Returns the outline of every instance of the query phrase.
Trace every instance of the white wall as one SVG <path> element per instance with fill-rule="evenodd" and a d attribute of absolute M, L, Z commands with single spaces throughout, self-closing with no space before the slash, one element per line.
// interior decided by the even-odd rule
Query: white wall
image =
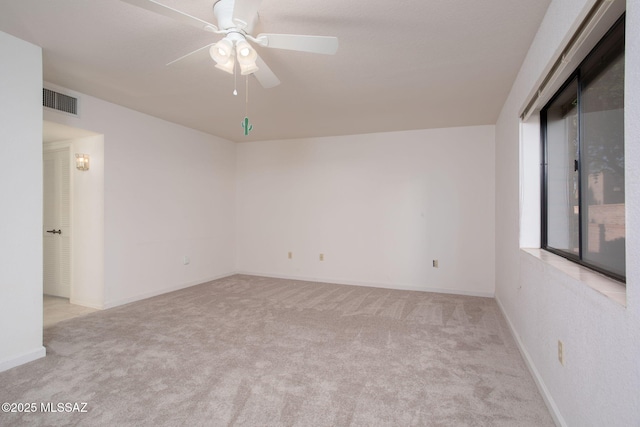
<path fill-rule="evenodd" d="M 0 371 L 45 356 L 45 350 L 42 344 L 42 137 L 41 99 L 42 65 L 40 48 L 0 32 L 0 54 L 4 59 L 0 69 L 0 160 Z"/>
<path fill-rule="evenodd" d="M 104 135 L 104 296 L 103 307 L 110 307 L 225 276 L 234 273 L 235 246 L 234 237 L 235 146 L 232 142 L 174 124 L 82 94 L 78 94 L 50 85 L 46 86 L 80 97 L 80 118 L 45 109 L 45 119 Z M 189 265 L 183 265 L 183 256 L 191 258 Z"/>
<path fill-rule="evenodd" d="M 639 303 L 640 265 L 637 261 L 640 250 L 640 148 L 637 142 L 640 135 L 637 120 L 640 114 L 640 31 L 640 2 L 627 2 L 626 79 L 625 109 L 627 234 L 627 291 L 626 307 L 567 275 L 550 264 L 519 249 L 519 241 L 531 243 L 536 239 L 526 230 L 520 235 L 519 214 L 524 206 L 536 205 L 530 200 L 519 200 L 519 113 L 527 98 L 545 72 L 545 68 L 592 4 L 592 0 L 553 0 L 496 125 L 496 297 L 515 332 L 524 353 L 559 424 L 573 426 L 623 426 L 640 425 L 640 407 L 637 403 L 640 389 L 640 337 L 640 307 Z M 561 365 L 557 358 L 557 340 L 564 342 L 565 364 Z"/>
<path fill-rule="evenodd" d="M 72 230 L 73 235 L 72 246 L 72 284 L 70 303 L 97 308 L 101 308 L 104 304 L 104 149 L 104 135 L 96 135 L 70 140 L 72 161 L 72 219 L 73 223 Z M 75 166 L 75 153 L 89 154 L 90 158 L 90 167 L 88 171 L 80 171 Z"/>
<path fill-rule="evenodd" d="M 237 145 L 237 268 L 240 272 L 271 276 L 301 278 L 319 281 L 493 296 L 494 289 L 494 126 L 471 127 L 400 132 L 310 139 L 244 143 Z M 439 268 L 432 268 L 432 259 L 439 259 Z M 325 261 L 319 261 L 319 253 L 324 253 Z M 289 251 L 293 252 L 293 259 L 287 257 Z"/>

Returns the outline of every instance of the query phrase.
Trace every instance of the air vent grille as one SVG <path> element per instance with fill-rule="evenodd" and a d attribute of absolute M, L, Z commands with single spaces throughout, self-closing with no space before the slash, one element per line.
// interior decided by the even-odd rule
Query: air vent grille
<path fill-rule="evenodd" d="M 78 104 L 78 99 L 67 95 L 63 94 L 44 88 L 43 89 L 43 106 L 71 114 L 76 115 L 78 114 L 77 108 Z"/>

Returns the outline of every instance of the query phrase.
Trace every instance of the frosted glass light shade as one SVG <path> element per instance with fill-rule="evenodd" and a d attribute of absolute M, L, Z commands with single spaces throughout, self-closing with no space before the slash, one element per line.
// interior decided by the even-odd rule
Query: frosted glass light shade
<path fill-rule="evenodd" d="M 233 43 L 229 40 L 227 38 L 223 38 L 211 47 L 209 51 L 210 55 L 215 62 L 223 65 L 233 59 L 232 52 L 233 54 Z"/>
<path fill-rule="evenodd" d="M 234 70 L 235 61 L 232 59 L 223 64 L 218 62 L 215 66 L 215 67 L 226 72 L 230 74 L 233 74 Z"/>
<path fill-rule="evenodd" d="M 241 75 L 248 75 L 254 73 L 259 70 L 259 69 L 255 63 L 251 63 L 253 64 L 240 64 L 241 70 Z"/>
<path fill-rule="evenodd" d="M 240 40 L 236 42 L 236 54 L 238 62 L 241 68 L 241 74 L 246 75 L 251 74 L 259 70 L 256 64 L 257 53 L 249 43 L 245 40 Z"/>

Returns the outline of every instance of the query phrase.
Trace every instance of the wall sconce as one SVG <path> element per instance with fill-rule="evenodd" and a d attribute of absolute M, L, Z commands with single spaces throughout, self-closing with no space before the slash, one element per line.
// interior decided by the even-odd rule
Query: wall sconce
<path fill-rule="evenodd" d="M 75 154 L 76 160 L 76 169 L 84 171 L 89 170 L 89 160 L 90 158 L 88 154 Z"/>

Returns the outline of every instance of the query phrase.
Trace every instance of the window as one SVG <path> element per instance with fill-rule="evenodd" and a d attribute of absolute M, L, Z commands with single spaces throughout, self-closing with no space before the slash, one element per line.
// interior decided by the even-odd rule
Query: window
<path fill-rule="evenodd" d="M 569 79 L 541 111 L 541 126 L 543 145 L 542 184 L 542 248 L 584 265 L 621 281 L 625 281 L 625 192 L 624 169 L 624 95 L 625 19 L 624 14 L 586 58 Z"/>

